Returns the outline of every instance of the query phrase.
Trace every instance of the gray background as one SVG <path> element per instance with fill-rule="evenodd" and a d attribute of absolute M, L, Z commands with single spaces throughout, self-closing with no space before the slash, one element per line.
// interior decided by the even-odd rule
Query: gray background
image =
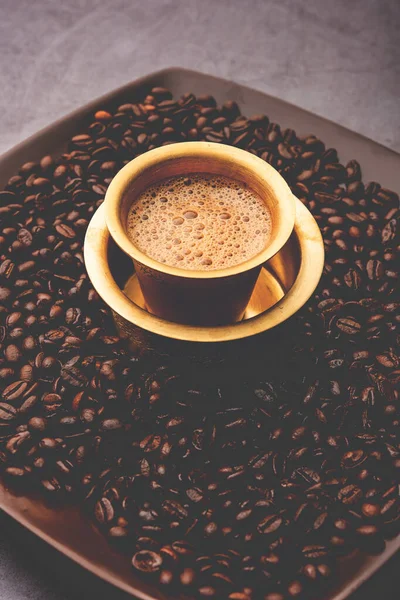
<path fill-rule="evenodd" d="M 400 152 L 400 47 L 398 33 L 400 18 L 400 0 L 63 0 L 0 0 L 0 110 L 2 129 L 0 153 L 44 126 L 93 98 L 144 74 L 167 66 L 182 66 L 200 70 L 254 87 L 336 121 Z"/>
<path fill-rule="evenodd" d="M 99 95 L 151 71 L 170 66 L 181 66 L 196 69 L 243 83 L 284 99 L 342 124 L 400 152 L 400 46 L 398 36 L 400 21 L 400 2 L 396 0 L 162 0 L 0 0 L 0 108 L 1 122 L 0 153 L 51 122 Z M 126 596 L 100 583 L 0 514 L 0 600 L 68 600 L 94 597 L 88 587 L 104 596 L 116 600 Z M 359 600 L 383 595 L 386 599 L 398 597 L 396 592 L 383 592 L 384 581 L 395 589 L 400 582 L 396 557 L 353 598 Z"/>

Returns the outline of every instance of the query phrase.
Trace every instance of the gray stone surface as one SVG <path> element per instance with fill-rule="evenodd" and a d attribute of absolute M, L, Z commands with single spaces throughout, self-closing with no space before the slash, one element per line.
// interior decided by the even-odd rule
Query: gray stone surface
<path fill-rule="evenodd" d="M 166 66 L 184 66 L 232 79 L 285 99 L 344 125 L 392 148 L 400 150 L 400 46 L 398 40 L 398 28 L 400 20 L 400 2 L 395 0 L 113 0 L 0 0 L 0 109 L 2 130 L 0 153 L 74 108 L 134 78 Z"/>
<path fill-rule="evenodd" d="M 218 0 L 0 0 L 0 108 L 1 122 L 0 153 L 41 128 L 93 98 L 144 74 L 167 66 L 181 66 L 196 69 L 235 80 L 282 98 L 342 124 L 400 152 L 400 46 L 398 36 L 400 21 L 400 3 L 396 0 Z M 94 597 L 88 586 L 92 585 L 104 596 L 118 600 L 124 596 L 101 584 L 1 515 L 0 523 L 0 600 L 68 600 Z M 383 573 L 357 595 L 357 599 L 377 598 L 384 580 L 399 584 L 398 559 L 384 569 Z M 397 597 L 396 590 L 382 594 L 388 600 Z"/>

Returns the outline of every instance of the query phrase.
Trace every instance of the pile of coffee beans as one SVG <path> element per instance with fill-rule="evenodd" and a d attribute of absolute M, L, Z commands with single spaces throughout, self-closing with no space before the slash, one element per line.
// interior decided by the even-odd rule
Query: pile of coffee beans
<path fill-rule="evenodd" d="M 398 195 L 375 182 L 363 183 L 359 163 L 340 164 L 337 152 L 312 135 L 302 137 L 259 114 L 246 119 L 232 100 L 218 107 L 213 97 L 188 94 L 175 101 L 167 89 L 154 88 L 138 102 L 96 112 L 84 132 L 71 138 L 67 153 L 57 160 L 49 156 L 24 164 L 0 194 L 0 469 L 5 483 L 83 505 L 110 541 L 130 558 L 135 573 L 156 583 L 168 597 L 243 600 L 284 600 L 318 595 L 331 580 L 339 559 L 359 548 L 375 553 L 400 532 L 400 452 L 399 353 L 400 331 L 399 250 L 400 216 Z M 294 317 L 292 334 L 261 354 L 257 376 L 209 378 L 182 364 L 165 364 L 132 354 L 116 334 L 110 312 L 89 283 L 81 250 L 87 225 L 117 171 L 132 158 L 154 147 L 187 140 L 202 140 L 233 145 L 250 151 L 277 168 L 303 203 L 313 212 L 325 239 L 326 263 L 320 286 L 306 306 Z"/>

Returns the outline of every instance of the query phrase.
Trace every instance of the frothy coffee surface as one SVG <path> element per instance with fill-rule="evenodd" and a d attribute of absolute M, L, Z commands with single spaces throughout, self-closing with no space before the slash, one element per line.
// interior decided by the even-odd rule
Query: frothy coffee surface
<path fill-rule="evenodd" d="M 134 202 L 128 214 L 127 225 L 127 233 L 133 243 L 144 253 L 152 258 L 170 266 L 196 270 L 210 270 L 224 268 L 240 264 L 262 251 L 267 245 L 271 230 L 271 219 L 270 214 L 261 198 L 243 184 L 225 177 L 203 174 L 196 174 L 188 176 L 172 177 L 146 189 Z"/>

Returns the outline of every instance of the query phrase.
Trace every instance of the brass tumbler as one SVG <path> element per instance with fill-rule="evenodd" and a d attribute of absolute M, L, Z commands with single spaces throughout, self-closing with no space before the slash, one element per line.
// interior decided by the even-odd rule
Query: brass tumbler
<path fill-rule="evenodd" d="M 164 146 L 148 152 L 129 162 L 114 178 L 107 191 L 104 205 L 106 224 L 110 234 L 116 243 L 133 261 L 134 267 L 145 301 L 146 310 L 167 321 L 198 326 L 218 326 L 234 323 L 242 319 L 263 264 L 277 254 L 289 239 L 295 223 L 295 199 L 285 181 L 275 169 L 255 155 L 240 149 L 225 145 L 205 142 L 186 142 Z M 192 270 L 173 267 L 154 260 L 138 249 L 128 237 L 126 223 L 129 210 L 137 197 L 148 187 L 170 177 L 202 173 L 225 176 L 245 184 L 264 201 L 270 213 L 272 223 L 271 234 L 265 249 L 247 261 L 224 269 L 208 270 Z"/>

